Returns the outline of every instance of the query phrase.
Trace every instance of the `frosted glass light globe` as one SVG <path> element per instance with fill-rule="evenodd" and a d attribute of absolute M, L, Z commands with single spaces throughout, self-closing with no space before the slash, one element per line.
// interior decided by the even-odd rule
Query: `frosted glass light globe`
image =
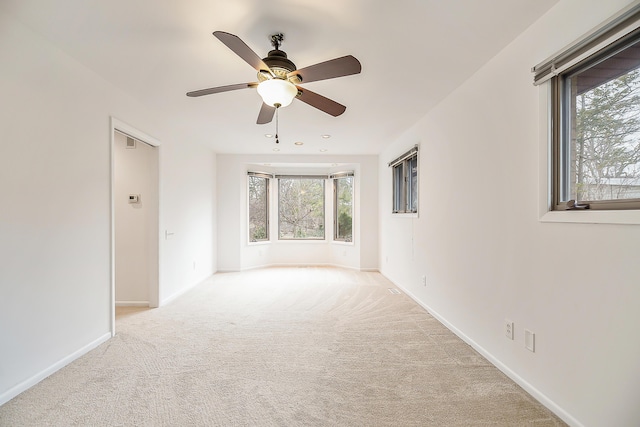
<path fill-rule="evenodd" d="M 258 85 L 257 90 L 259 94 L 262 98 L 264 103 L 275 108 L 278 103 L 280 107 L 285 107 L 289 105 L 298 93 L 298 91 L 294 84 L 286 80 L 276 78 L 263 81 Z"/>

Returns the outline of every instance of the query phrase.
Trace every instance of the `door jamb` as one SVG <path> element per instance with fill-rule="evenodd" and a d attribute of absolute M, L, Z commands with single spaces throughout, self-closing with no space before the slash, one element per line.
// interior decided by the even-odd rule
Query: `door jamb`
<path fill-rule="evenodd" d="M 110 276 L 111 288 L 110 293 L 111 335 L 115 337 L 115 230 L 115 209 L 114 200 L 115 184 L 114 155 L 115 131 L 118 131 L 154 147 L 158 148 L 157 165 L 158 204 L 157 209 L 158 227 L 157 234 L 158 238 L 157 257 L 157 263 L 158 267 L 156 288 L 153 292 L 149 292 L 149 307 L 158 307 L 160 299 L 160 260 L 161 246 L 160 231 L 161 219 L 160 214 L 161 194 L 161 182 L 160 178 L 161 158 L 161 144 L 159 140 L 112 116 L 110 118 Z"/>

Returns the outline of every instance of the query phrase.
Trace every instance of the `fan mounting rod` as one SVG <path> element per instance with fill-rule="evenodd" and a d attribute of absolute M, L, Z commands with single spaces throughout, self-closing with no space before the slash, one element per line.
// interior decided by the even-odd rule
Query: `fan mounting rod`
<path fill-rule="evenodd" d="M 281 33 L 277 33 L 270 36 L 271 39 L 271 43 L 275 50 L 279 50 L 279 48 L 281 45 L 284 39 L 284 35 Z"/>

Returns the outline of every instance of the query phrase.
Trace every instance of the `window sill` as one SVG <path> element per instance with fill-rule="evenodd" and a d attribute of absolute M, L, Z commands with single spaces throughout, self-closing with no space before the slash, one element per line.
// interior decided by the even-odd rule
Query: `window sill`
<path fill-rule="evenodd" d="M 626 224 L 635 225 L 640 224 L 640 210 L 619 210 L 615 211 L 593 210 L 583 210 L 581 211 L 551 211 L 547 212 L 540 217 L 540 222 L 559 223 L 579 223 L 602 224 Z"/>
<path fill-rule="evenodd" d="M 300 243 L 307 244 L 327 244 L 329 241 L 326 239 L 279 239 L 276 241 L 277 243 L 292 244 Z"/>
<path fill-rule="evenodd" d="M 266 245 L 271 244 L 271 242 L 270 240 L 266 240 L 264 241 L 248 242 L 248 246 L 253 246 Z"/>
<path fill-rule="evenodd" d="M 331 243 L 334 244 L 346 246 L 354 246 L 354 242 L 353 241 L 349 242 L 346 241 L 332 240 Z"/>
<path fill-rule="evenodd" d="M 405 218 L 417 218 L 419 217 L 418 213 L 393 213 L 393 212 L 391 213 L 392 217 Z"/>

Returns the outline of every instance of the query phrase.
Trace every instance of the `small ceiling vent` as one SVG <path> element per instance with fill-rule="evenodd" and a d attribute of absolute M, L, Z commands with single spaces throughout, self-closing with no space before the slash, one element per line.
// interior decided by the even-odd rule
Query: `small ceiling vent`
<path fill-rule="evenodd" d="M 136 147 L 136 140 L 130 137 L 127 137 L 126 142 L 126 148 L 129 149 L 135 149 Z"/>

